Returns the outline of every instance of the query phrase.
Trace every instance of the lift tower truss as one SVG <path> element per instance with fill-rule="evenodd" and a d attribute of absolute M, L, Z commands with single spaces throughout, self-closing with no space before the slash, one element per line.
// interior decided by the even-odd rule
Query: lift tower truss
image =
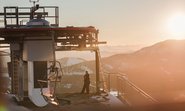
<path fill-rule="evenodd" d="M 98 39 L 98 32 L 99 32 L 96 28 L 92 26 L 84 27 L 72 27 L 74 26 L 66 27 L 59 27 L 59 14 L 58 7 L 52 6 L 40 6 L 36 5 L 33 7 L 4 7 L 4 12 L 0 14 L 4 19 L 4 27 L 0 29 L 0 45 L 3 44 L 8 44 L 10 45 L 11 57 L 11 65 L 12 69 L 11 73 L 12 79 L 12 93 L 16 95 L 22 100 L 25 95 L 24 91 L 24 57 L 23 59 L 24 53 L 24 44 L 28 41 L 52 41 L 53 43 L 53 50 L 56 51 L 70 51 L 74 50 L 79 51 L 94 51 L 96 56 L 96 87 L 97 93 L 99 93 L 100 87 L 99 61 L 98 44 L 104 44 L 107 42 L 100 42 Z M 32 19 L 36 19 L 36 15 L 42 15 L 41 19 L 52 19 L 52 24 L 48 27 L 32 27 L 26 26 L 25 21 L 29 21 Z M 46 9 L 54 9 L 53 15 L 50 15 L 50 13 L 46 11 L 48 10 Z M 34 9 L 39 8 L 35 10 L 33 14 L 33 9 Z"/>

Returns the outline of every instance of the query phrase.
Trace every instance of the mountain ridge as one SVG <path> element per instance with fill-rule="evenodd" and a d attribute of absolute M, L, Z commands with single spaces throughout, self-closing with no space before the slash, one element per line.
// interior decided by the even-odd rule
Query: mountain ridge
<path fill-rule="evenodd" d="M 185 49 L 184 51 L 185 44 L 185 40 L 167 40 L 155 44 L 151 46 L 143 48 L 142 49 L 130 54 L 121 54 L 112 56 L 108 58 L 104 59 L 103 63 L 114 68 L 114 71 L 126 73 L 129 79 L 130 80 L 145 91 L 162 101 L 169 100 L 169 98 L 173 101 L 175 97 L 167 97 L 166 93 L 169 92 L 175 92 L 181 90 L 185 90 L 184 85 L 185 84 L 183 78 L 185 78 L 185 67 L 184 69 L 185 63 Z M 160 93 L 158 92 L 164 93 L 164 95 L 159 97 Z M 113 69 L 108 69 L 106 70 L 110 71 Z M 154 94 L 154 92 L 158 93 L 158 94 Z"/>

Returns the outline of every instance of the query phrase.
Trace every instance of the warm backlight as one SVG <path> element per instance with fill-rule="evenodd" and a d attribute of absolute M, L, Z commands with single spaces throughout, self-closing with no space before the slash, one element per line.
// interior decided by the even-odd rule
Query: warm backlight
<path fill-rule="evenodd" d="M 177 15 L 173 15 L 169 20 L 168 23 L 168 27 L 170 34 L 172 34 L 174 38 L 172 39 L 184 39 L 185 37 L 185 14 L 175 14 Z"/>

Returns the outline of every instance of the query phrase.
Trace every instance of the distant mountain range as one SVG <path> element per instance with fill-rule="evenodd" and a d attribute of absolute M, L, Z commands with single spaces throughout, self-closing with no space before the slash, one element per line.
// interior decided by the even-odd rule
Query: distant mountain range
<path fill-rule="evenodd" d="M 99 46 L 101 57 L 108 57 L 116 54 L 125 53 L 131 53 L 136 51 L 144 47 L 144 45 L 125 45 L 113 46 L 106 45 L 102 46 Z M 57 59 L 60 59 L 66 57 L 78 58 L 82 58 L 86 60 L 93 60 L 95 59 L 94 54 L 94 52 L 88 51 L 67 51 L 63 52 L 61 51 L 62 52 L 57 51 L 56 56 L 57 54 Z"/>
<path fill-rule="evenodd" d="M 95 70 L 93 64 L 95 63 L 91 61 L 92 62 L 89 62 L 83 59 L 79 58 L 70 57 L 66 57 L 64 58 L 58 60 L 56 60 L 60 62 L 64 73 L 64 75 L 84 75 L 84 74 L 86 70 L 90 73 L 93 73 L 93 70 Z"/>
<path fill-rule="evenodd" d="M 185 40 L 168 40 L 166 41 L 160 42 L 149 47 L 146 47 L 133 53 L 129 54 L 117 54 L 103 59 L 103 61 L 105 68 L 109 71 L 116 71 L 125 73 L 132 82 L 133 82 L 142 89 L 152 95 L 158 99 L 162 101 L 180 101 L 185 100 L 185 81 L 184 83 L 185 75 Z"/>
<path fill-rule="evenodd" d="M 107 45 L 103 46 L 99 46 L 101 55 L 103 57 L 108 57 L 116 54 L 125 53 L 132 53 L 138 50 L 139 50 L 145 46 L 143 45 L 122 45 L 112 46 Z"/>

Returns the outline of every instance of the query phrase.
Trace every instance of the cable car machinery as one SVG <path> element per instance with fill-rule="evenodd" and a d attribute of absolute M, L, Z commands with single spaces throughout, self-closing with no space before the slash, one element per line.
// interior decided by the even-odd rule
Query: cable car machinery
<path fill-rule="evenodd" d="M 51 72 L 55 73 L 57 77 L 58 75 L 59 68 L 56 67 L 56 63 L 57 63 L 55 55 L 55 51 L 72 51 L 70 50 L 86 51 L 86 50 L 95 52 L 96 64 L 96 92 L 99 93 L 100 89 L 99 57 L 99 53 L 98 44 L 103 44 L 107 42 L 98 42 L 98 30 L 91 26 L 87 27 L 72 27 L 74 26 L 66 27 L 59 27 L 59 8 L 55 6 L 40 6 L 35 2 L 39 2 L 39 0 L 30 0 L 30 2 L 33 2 L 33 7 L 4 7 L 4 12 L 0 13 L 0 17 L 4 18 L 4 27 L 0 29 L 0 44 L 9 44 L 10 48 L 11 68 L 11 76 L 12 94 L 16 95 L 17 98 L 21 101 L 23 101 L 25 97 L 29 95 L 29 87 L 26 92 L 25 85 L 29 85 L 29 81 L 25 81 L 25 76 L 34 75 L 35 70 L 33 69 L 38 66 L 37 63 L 39 61 L 45 62 L 49 61 L 53 61 L 51 68 L 50 66 Z M 43 84 L 45 81 L 37 79 L 33 76 L 34 81 L 31 87 L 35 87 L 35 84 Z M 51 20 L 50 26 L 47 19 Z M 25 71 L 25 66 L 29 67 Z M 42 71 L 38 73 L 43 73 Z M 30 21 L 26 23 L 26 21 Z"/>

